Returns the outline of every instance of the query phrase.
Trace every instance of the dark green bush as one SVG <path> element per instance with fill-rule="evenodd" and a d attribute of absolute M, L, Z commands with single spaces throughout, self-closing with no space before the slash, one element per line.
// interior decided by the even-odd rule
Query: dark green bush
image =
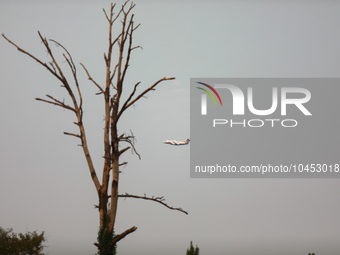
<path fill-rule="evenodd" d="M 199 255 L 199 249 L 197 245 L 196 244 L 196 248 L 193 247 L 192 242 L 191 240 L 190 244 L 190 248 L 188 249 L 187 250 L 186 255 Z"/>
<path fill-rule="evenodd" d="M 27 232 L 26 234 L 18 233 L 20 234 L 12 233 L 13 229 L 8 229 L 6 230 L 0 227 L 0 254 L 3 255 L 46 255 L 42 251 L 45 246 L 41 244 L 45 241 L 44 232 L 39 235 L 36 231 L 32 232 Z"/>

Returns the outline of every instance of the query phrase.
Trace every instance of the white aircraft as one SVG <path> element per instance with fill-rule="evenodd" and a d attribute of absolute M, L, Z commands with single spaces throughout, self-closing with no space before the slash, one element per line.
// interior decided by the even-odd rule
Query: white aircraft
<path fill-rule="evenodd" d="M 166 144 L 177 145 L 185 145 L 189 144 L 190 140 L 191 139 L 186 139 L 186 140 L 185 142 L 181 142 L 174 140 L 168 140 L 162 142 Z"/>

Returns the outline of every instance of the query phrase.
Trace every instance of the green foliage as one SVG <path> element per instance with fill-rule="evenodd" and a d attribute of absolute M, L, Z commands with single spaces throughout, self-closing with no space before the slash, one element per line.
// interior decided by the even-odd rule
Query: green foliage
<path fill-rule="evenodd" d="M 99 228 L 97 240 L 100 247 L 99 249 L 98 247 L 98 255 L 116 255 L 116 243 L 114 246 L 112 250 L 111 249 L 111 244 L 114 237 L 114 231 L 111 232 L 113 233 L 110 233 L 109 228 L 109 214 L 108 216 L 107 214 L 103 216 L 103 227 L 101 228 Z"/>
<path fill-rule="evenodd" d="M 188 249 L 187 250 L 186 255 L 199 255 L 199 249 L 197 245 L 196 244 L 196 248 L 193 247 L 192 242 L 191 240 L 190 244 L 190 248 Z"/>
<path fill-rule="evenodd" d="M 20 234 L 12 233 L 13 229 L 8 229 L 6 230 L 0 227 L 0 254 L 3 255 L 46 255 L 42 251 L 45 246 L 41 244 L 45 241 L 44 232 L 39 235 L 35 230 L 33 233 L 29 232 L 25 234 L 19 233 Z"/>

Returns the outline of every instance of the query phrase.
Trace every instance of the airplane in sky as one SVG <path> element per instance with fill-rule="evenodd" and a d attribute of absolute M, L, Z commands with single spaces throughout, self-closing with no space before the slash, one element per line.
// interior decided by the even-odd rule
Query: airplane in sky
<path fill-rule="evenodd" d="M 186 141 L 182 142 L 174 140 L 167 140 L 163 141 L 163 143 L 173 145 L 185 145 L 189 144 L 190 140 L 191 139 L 186 139 Z"/>

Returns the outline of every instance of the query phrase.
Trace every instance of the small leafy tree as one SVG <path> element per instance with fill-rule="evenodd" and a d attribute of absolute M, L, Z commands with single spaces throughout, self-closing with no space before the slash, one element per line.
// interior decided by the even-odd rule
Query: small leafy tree
<path fill-rule="evenodd" d="M 42 251 L 45 246 L 41 245 L 45 241 L 44 232 L 38 235 L 36 231 L 32 232 L 27 232 L 26 234 L 18 233 L 20 234 L 12 233 L 13 229 L 8 229 L 6 230 L 0 227 L 0 254 L 3 255 L 46 255 Z"/>
<path fill-rule="evenodd" d="M 186 255 L 199 255 L 199 249 L 197 245 L 196 244 L 196 248 L 193 247 L 192 240 L 190 243 L 190 248 L 187 249 Z"/>

